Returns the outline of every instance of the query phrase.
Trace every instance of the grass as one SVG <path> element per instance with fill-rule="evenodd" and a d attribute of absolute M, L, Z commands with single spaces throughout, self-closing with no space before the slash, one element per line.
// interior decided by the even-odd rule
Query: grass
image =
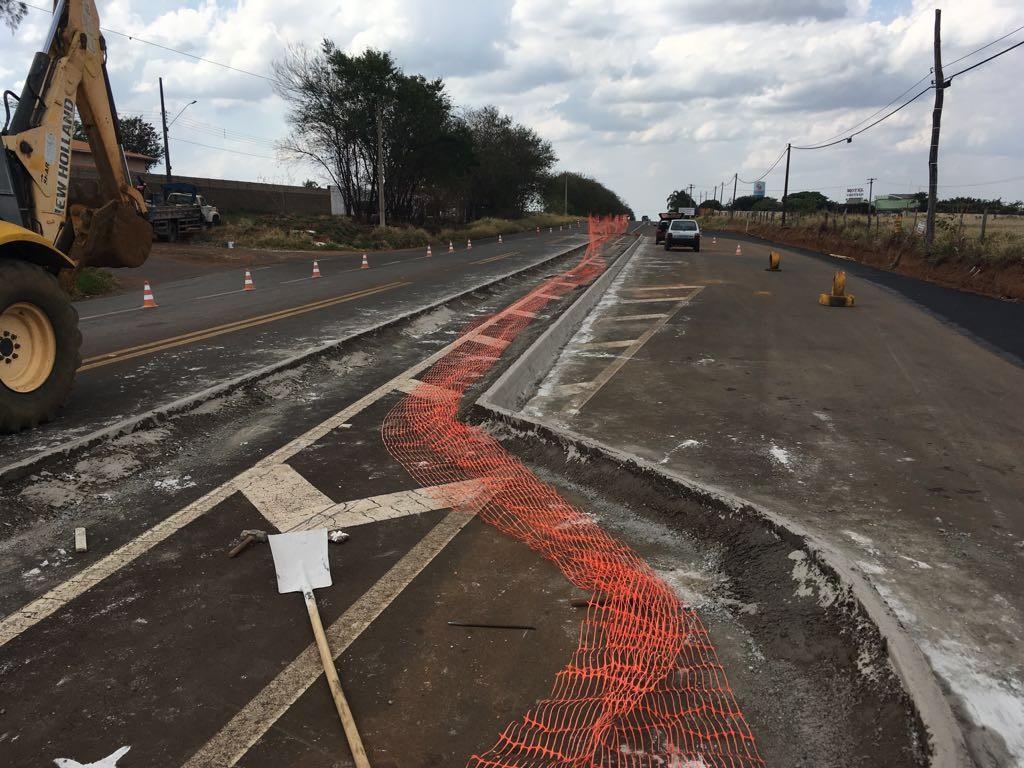
<path fill-rule="evenodd" d="M 434 234 L 418 227 L 372 227 L 359 224 L 347 217 L 296 215 L 250 214 L 227 218 L 223 224 L 196 235 L 194 240 L 221 243 L 233 241 L 237 247 L 272 250 L 389 250 L 424 246 L 428 243 L 445 246 L 449 240 L 479 239 L 518 232 L 563 225 L 578 219 L 551 214 L 537 214 L 517 220 L 487 218 L 476 221 L 465 227 L 448 228 Z"/>
<path fill-rule="evenodd" d="M 930 252 L 925 249 L 923 237 L 916 231 L 913 214 L 902 216 L 884 215 L 869 229 L 865 215 L 836 216 L 820 214 L 790 216 L 785 230 L 781 230 L 781 216 L 776 214 L 774 222 L 738 214 L 731 220 L 727 214 L 711 217 L 703 223 L 706 228 L 748 232 L 757 235 L 824 250 L 884 256 L 886 260 L 912 255 L 933 264 L 956 263 L 999 266 L 1024 265 L 1024 216 L 988 216 L 985 241 L 980 240 L 981 215 L 965 214 L 962 228 L 959 214 L 940 214 L 936 221 L 936 236 Z M 924 221 L 924 214 L 919 214 L 917 222 Z"/>
<path fill-rule="evenodd" d="M 118 279 L 109 270 L 92 267 L 85 267 L 75 273 L 73 282 L 70 290 L 73 299 L 87 298 L 104 295 L 113 291 L 120 285 Z"/>

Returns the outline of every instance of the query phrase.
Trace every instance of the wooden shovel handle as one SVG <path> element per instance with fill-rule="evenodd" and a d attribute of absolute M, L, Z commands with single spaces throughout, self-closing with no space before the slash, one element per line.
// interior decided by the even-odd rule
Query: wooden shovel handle
<path fill-rule="evenodd" d="M 342 689 L 332 654 L 328 645 L 312 590 L 305 590 L 304 595 L 307 609 L 318 649 L 335 705 L 349 744 L 356 768 L 371 768 L 351 711 Z"/>

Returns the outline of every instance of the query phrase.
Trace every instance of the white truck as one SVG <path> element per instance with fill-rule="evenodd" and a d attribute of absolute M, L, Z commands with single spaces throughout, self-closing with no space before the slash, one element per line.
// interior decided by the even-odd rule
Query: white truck
<path fill-rule="evenodd" d="M 194 185 L 181 183 L 167 184 L 162 186 L 164 193 L 165 202 L 170 205 L 191 206 L 197 206 L 201 209 L 203 222 L 208 226 L 216 226 L 220 224 L 221 219 L 219 211 L 216 206 L 212 205 L 198 190 Z"/>

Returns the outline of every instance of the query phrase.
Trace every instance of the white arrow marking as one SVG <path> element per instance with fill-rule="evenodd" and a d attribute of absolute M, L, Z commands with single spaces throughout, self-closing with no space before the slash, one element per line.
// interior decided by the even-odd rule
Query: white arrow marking
<path fill-rule="evenodd" d="M 132 748 L 129 746 L 124 746 L 100 761 L 87 764 L 83 764 L 73 759 L 61 758 L 54 759 L 54 762 L 58 768 L 116 768 L 117 761 L 127 753 Z"/>

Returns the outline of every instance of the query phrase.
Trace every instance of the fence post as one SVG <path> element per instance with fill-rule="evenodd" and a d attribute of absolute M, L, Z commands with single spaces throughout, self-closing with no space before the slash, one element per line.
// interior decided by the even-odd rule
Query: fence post
<path fill-rule="evenodd" d="M 979 241 L 984 242 L 985 238 L 987 222 L 988 215 L 988 211 L 986 207 L 983 211 L 980 236 Z"/>

